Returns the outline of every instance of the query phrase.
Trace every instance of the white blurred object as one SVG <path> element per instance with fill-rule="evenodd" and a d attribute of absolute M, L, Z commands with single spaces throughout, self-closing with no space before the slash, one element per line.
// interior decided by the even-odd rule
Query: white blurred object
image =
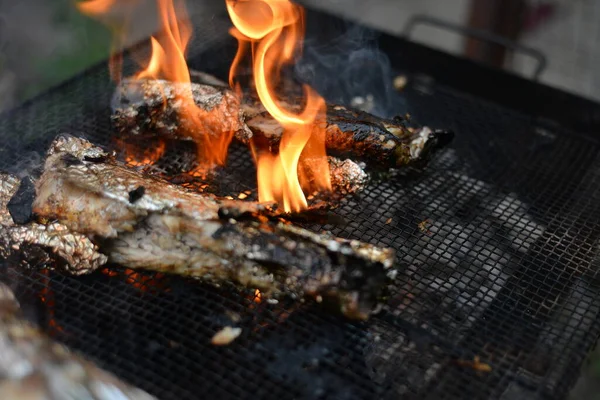
<path fill-rule="evenodd" d="M 598 64 L 600 60 L 600 48 L 597 44 L 600 40 L 600 0 L 555 0 L 551 1 L 531 0 L 529 6 L 534 7 L 543 4 L 553 6 L 555 10 L 553 16 L 534 30 L 524 33 L 520 43 L 535 48 L 546 54 L 549 63 L 541 77 L 542 82 L 552 86 L 596 100 L 600 100 L 600 80 Z M 533 68 L 534 61 L 528 57 L 516 54 L 509 67 L 518 73 L 528 75 Z"/>
<path fill-rule="evenodd" d="M 372 0 L 368 1 L 362 0 L 302 0 L 303 3 L 312 7 L 332 12 L 360 22 L 369 26 L 394 34 L 400 34 L 411 17 L 420 14 L 424 14 L 450 22 L 462 24 L 466 21 L 471 0 Z M 454 53 L 462 52 L 464 38 L 459 35 L 451 34 L 444 30 L 427 27 L 419 27 L 414 34 L 414 40 Z"/>

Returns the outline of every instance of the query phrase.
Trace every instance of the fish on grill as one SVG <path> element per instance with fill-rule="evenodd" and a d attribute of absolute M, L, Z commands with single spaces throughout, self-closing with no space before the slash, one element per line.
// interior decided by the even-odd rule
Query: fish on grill
<path fill-rule="evenodd" d="M 342 313 L 350 318 L 365 319 L 378 303 L 378 296 L 385 285 L 395 257 L 394 251 L 353 240 L 338 239 L 327 233 L 317 234 L 280 221 L 258 203 L 230 200 L 190 192 L 155 177 L 142 175 L 120 163 L 85 140 L 63 135 L 51 145 L 41 178 L 37 183 L 37 196 L 32 206 L 37 217 L 60 222 L 73 231 L 86 235 L 96 242 L 111 261 L 127 267 L 176 273 L 218 283 L 233 282 L 252 288 L 258 288 L 266 295 L 286 294 L 299 298 L 307 296 L 337 304 Z"/>
<path fill-rule="evenodd" d="M 364 161 L 369 167 L 380 168 L 421 167 L 438 151 L 450 143 L 454 135 L 451 131 L 438 130 L 434 131 L 427 127 L 415 129 L 405 125 L 405 121 L 401 119 L 389 120 L 376 117 L 371 114 L 337 105 L 328 104 L 325 125 L 325 143 L 329 154 Z M 283 132 L 281 125 L 275 120 L 271 116 L 258 101 L 247 100 L 243 105 L 245 121 L 247 125 L 253 133 L 254 140 L 267 141 L 270 150 L 274 152 L 278 151 Z M 288 101 L 280 103 L 287 109 L 297 108 L 298 102 Z M 243 140 L 250 142 L 251 138 Z"/>
<path fill-rule="evenodd" d="M 13 215 L 17 215 L 14 207 L 11 207 L 11 203 L 27 181 L 22 181 L 11 175 L 0 173 L 0 257 L 13 260 L 23 266 L 40 265 L 51 265 L 72 273 L 78 273 L 79 271 L 95 269 L 106 262 L 106 256 L 98 252 L 98 247 L 83 235 L 71 232 L 67 227 L 57 222 L 52 222 L 45 224 L 21 220 L 19 224 L 15 223 Z M 31 208 L 31 201 L 27 207 Z"/>
<path fill-rule="evenodd" d="M 111 102 L 113 114 L 111 118 L 117 130 L 133 135 L 146 134 L 150 132 L 155 135 L 190 140 L 195 140 L 205 134 L 219 136 L 226 132 L 231 132 L 239 141 L 248 141 L 252 134 L 244 122 L 239 98 L 233 91 L 206 84 L 191 84 L 191 95 L 197 107 L 197 117 L 193 120 L 181 116 L 184 105 L 182 99 L 190 95 L 190 84 L 171 82 L 163 80 L 135 80 L 125 79 L 118 85 Z"/>
<path fill-rule="evenodd" d="M 47 399 L 133 400 L 151 400 L 155 398 L 147 393 L 122 381 L 110 373 L 99 368 L 91 362 L 72 352 L 66 347 L 52 340 L 21 315 L 20 307 L 11 289 L 5 283 L 0 283 L 0 398 L 4 400 Z"/>
<path fill-rule="evenodd" d="M 404 120 L 399 119 L 389 120 L 376 117 L 368 113 L 351 109 L 338 105 L 328 105 L 326 116 L 326 147 L 329 153 L 357 160 L 363 160 L 371 167 L 392 168 L 411 166 L 422 166 L 437 151 L 451 142 L 454 133 L 448 131 L 432 130 L 426 127 L 415 129 L 407 126 Z M 117 132 L 124 137 L 131 135 L 162 136 L 193 141 L 197 128 L 192 127 L 178 113 L 178 102 L 174 101 L 183 84 L 157 80 L 145 80 L 139 81 L 125 80 L 117 88 L 112 105 L 113 110 L 112 119 Z M 201 110 L 214 111 L 217 118 L 209 118 L 211 122 L 220 121 L 222 132 L 235 131 L 235 139 L 248 145 L 253 137 L 267 143 L 273 152 L 278 151 L 283 129 L 275 119 L 269 114 L 255 97 L 246 95 L 242 102 L 231 90 L 220 85 L 211 85 L 204 83 L 191 83 L 194 101 Z M 292 110 L 300 108 L 300 101 L 288 100 L 280 102 L 283 107 Z"/>

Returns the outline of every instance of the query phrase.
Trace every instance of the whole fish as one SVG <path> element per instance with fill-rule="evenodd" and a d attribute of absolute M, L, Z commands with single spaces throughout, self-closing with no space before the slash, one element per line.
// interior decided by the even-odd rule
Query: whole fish
<path fill-rule="evenodd" d="M 233 91 L 206 84 L 189 84 L 159 80 L 135 80 L 125 79 L 118 85 L 111 101 L 113 114 L 111 118 L 118 131 L 136 135 L 142 135 L 151 132 L 156 135 L 191 140 L 196 140 L 203 135 L 219 136 L 226 133 L 233 133 L 238 140 L 246 141 L 253 135 L 244 122 L 239 98 Z M 197 106 L 193 116 L 183 116 L 184 100 L 191 96 Z"/>
<path fill-rule="evenodd" d="M 280 221 L 259 203 L 221 199 L 213 196 L 189 192 L 182 188 L 152 176 L 144 176 L 120 163 L 114 157 L 80 138 L 61 136 L 50 147 L 42 175 L 36 186 L 37 196 L 33 203 L 33 211 L 40 218 L 57 221 L 75 232 L 85 235 L 98 244 L 109 260 L 130 268 L 140 268 L 191 276 L 218 283 L 232 282 L 261 290 L 266 296 L 284 294 L 299 298 L 307 296 L 337 304 L 342 313 L 351 318 L 365 319 L 378 303 L 378 296 L 385 285 L 395 257 L 394 251 L 358 241 L 336 238 L 327 233 L 317 234 Z"/>
<path fill-rule="evenodd" d="M 151 400 L 155 398 L 147 393 L 120 380 L 110 373 L 101 369 L 89 361 L 48 337 L 35 326 L 21 316 L 20 307 L 11 289 L 5 283 L 0 283 L 0 400 L 23 400 L 30 399 L 41 400 L 72 399 L 107 400 Z"/>
<path fill-rule="evenodd" d="M 422 167 L 438 151 L 450 143 L 455 135 L 451 131 L 433 130 L 427 127 L 410 128 L 403 119 L 383 119 L 365 112 L 354 110 L 338 105 L 328 104 L 325 121 L 314 121 L 326 128 L 325 144 L 329 154 L 366 162 L 368 166 L 375 168 L 400 168 L 410 166 Z M 117 87 L 112 104 L 112 121 L 118 133 L 124 138 L 131 135 L 158 136 L 196 141 L 198 128 L 191 127 L 187 116 L 181 114 L 178 102 L 173 94 L 190 86 L 161 80 L 145 80 L 139 81 L 125 80 Z M 223 86 L 214 84 L 214 80 L 201 79 L 204 83 L 191 83 L 191 92 L 195 103 L 204 113 L 204 118 L 212 125 L 208 132 L 235 132 L 234 139 L 248 145 L 251 140 L 266 140 L 272 152 L 277 152 L 283 131 L 282 127 L 265 109 L 255 96 L 245 95 L 242 101 L 234 92 Z M 300 109 L 302 102 L 288 99 L 279 102 L 282 107 L 292 111 Z"/>
<path fill-rule="evenodd" d="M 355 110 L 339 105 L 328 105 L 325 122 L 325 142 L 328 153 L 340 157 L 349 157 L 353 159 L 363 161 L 373 168 L 423 167 L 435 153 L 450 143 L 454 136 L 452 132 L 443 130 L 432 130 L 426 127 L 416 129 L 406 126 L 403 120 L 399 119 L 393 120 L 382 119 L 365 112 Z M 283 133 L 283 127 L 256 101 L 248 101 L 243 105 L 246 124 L 253 133 L 253 140 L 266 140 L 272 152 L 277 152 Z M 281 102 L 285 108 L 292 109 L 296 108 L 289 102 Z M 248 144 L 252 138 L 244 139 Z"/>

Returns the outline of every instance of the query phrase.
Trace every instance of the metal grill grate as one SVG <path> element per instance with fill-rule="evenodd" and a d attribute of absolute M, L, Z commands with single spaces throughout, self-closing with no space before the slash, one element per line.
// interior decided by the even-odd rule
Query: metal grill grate
<path fill-rule="evenodd" d="M 411 76 L 408 88 L 394 99 L 401 108 L 405 103 L 417 121 L 454 130 L 458 135 L 451 148 L 442 153 L 423 174 L 394 173 L 373 183 L 361 195 L 346 200 L 336 212 L 348 223 L 334 226 L 309 225 L 314 230 L 329 229 L 335 234 L 395 248 L 399 253 L 398 276 L 384 311 L 367 323 L 353 323 L 333 317 L 314 305 L 255 303 L 252 292 L 226 287 L 217 288 L 177 277 L 135 273 L 115 266 L 77 279 L 52 273 L 15 270 L 9 259 L 2 277 L 17 286 L 17 294 L 36 320 L 58 339 L 92 357 L 103 366 L 162 399 L 193 399 L 198 397 L 272 399 L 313 398 L 325 399 L 420 398 L 563 398 L 578 376 L 576 371 L 599 335 L 600 287 L 597 275 L 600 225 L 600 147 L 597 142 L 555 127 L 540 126 L 534 119 L 437 84 L 428 86 Z M 10 139 L 0 155 L 0 168 L 19 173 L 40 160 L 48 144 L 58 132 L 80 133 L 98 144 L 110 145 L 109 103 L 113 88 L 105 66 L 100 66 L 0 118 L 0 135 Z M 232 55 L 225 44 L 226 20 L 215 18 L 195 24 L 201 28 L 191 52 L 191 66 L 210 72 L 225 72 Z M 245 149 L 232 149 L 227 177 L 216 190 L 236 195 L 254 181 L 253 167 Z M 212 334 L 233 321 L 244 330 L 240 338 L 224 349 L 210 345 Z"/>

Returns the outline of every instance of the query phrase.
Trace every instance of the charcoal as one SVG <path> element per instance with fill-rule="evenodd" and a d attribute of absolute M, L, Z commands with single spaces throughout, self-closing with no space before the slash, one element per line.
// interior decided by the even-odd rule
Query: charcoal
<path fill-rule="evenodd" d="M 30 177 L 26 177 L 21 180 L 20 185 L 17 191 L 8 203 L 7 206 L 9 212 L 13 220 L 17 224 L 24 224 L 30 221 L 32 217 L 32 204 L 35 197 L 35 187 L 33 181 Z"/>

